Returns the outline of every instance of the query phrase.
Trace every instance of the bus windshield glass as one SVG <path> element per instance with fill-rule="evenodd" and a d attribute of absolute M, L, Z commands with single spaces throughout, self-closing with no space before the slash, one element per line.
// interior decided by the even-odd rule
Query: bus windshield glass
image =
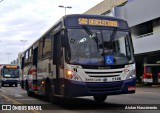
<path fill-rule="evenodd" d="M 68 38 L 69 44 L 68 49 L 66 53 L 68 63 L 74 64 L 87 65 L 103 65 L 101 66 L 108 65 L 120 65 L 124 64 L 133 63 L 133 49 L 131 41 L 131 38 L 128 31 L 122 31 L 115 28 L 113 29 L 100 30 L 94 29 L 90 29 L 87 27 L 83 27 L 83 29 L 68 29 Z"/>
<path fill-rule="evenodd" d="M 15 69 L 9 68 L 11 69 L 6 68 L 4 69 L 3 70 L 3 76 L 6 78 L 19 78 L 19 69 Z"/>

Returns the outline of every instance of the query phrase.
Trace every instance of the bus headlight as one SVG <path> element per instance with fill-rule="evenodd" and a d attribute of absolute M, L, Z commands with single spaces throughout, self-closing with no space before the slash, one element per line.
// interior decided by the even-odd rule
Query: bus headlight
<path fill-rule="evenodd" d="M 73 71 L 70 70 L 66 70 L 66 78 L 71 79 L 73 78 Z"/>
<path fill-rule="evenodd" d="M 66 78 L 71 80 L 80 81 L 81 81 L 80 77 L 73 71 L 67 69 L 66 72 Z"/>
<path fill-rule="evenodd" d="M 137 78 L 136 77 L 136 75 L 135 70 L 131 70 L 128 74 L 126 78 L 127 79 Z"/>

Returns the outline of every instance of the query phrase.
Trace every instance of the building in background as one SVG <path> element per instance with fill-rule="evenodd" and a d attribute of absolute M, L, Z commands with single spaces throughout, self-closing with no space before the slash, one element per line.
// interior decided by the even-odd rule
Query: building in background
<path fill-rule="evenodd" d="M 94 7 L 85 12 L 85 14 L 93 14 L 106 15 L 118 17 L 124 19 L 128 22 L 129 26 L 131 29 L 131 33 L 133 40 L 134 48 L 135 52 L 137 77 L 139 81 L 142 79 L 140 79 L 143 74 L 143 65 L 146 64 L 155 64 L 159 62 L 160 62 L 160 12 L 159 14 L 160 8 L 160 0 L 105 0 L 100 3 Z"/>
<path fill-rule="evenodd" d="M 11 63 L 12 65 L 16 65 L 21 67 L 20 62 L 21 52 L 20 54 L 19 52 L 18 57 L 17 59 L 12 61 Z"/>

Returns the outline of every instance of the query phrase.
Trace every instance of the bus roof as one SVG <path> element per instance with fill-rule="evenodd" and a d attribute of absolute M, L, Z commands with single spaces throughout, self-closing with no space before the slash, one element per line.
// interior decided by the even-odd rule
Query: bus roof
<path fill-rule="evenodd" d="M 111 20 L 115 20 L 119 21 L 124 22 L 127 24 L 127 28 L 129 28 L 127 22 L 125 20 L 115 17 L 100 15 L 96 15 L 82 14 L 69 14 L 71 15 L 66 15 L 62 17 L 48 30 L 39 38 L 31 44 L 28 48 L 23 51 L 21 55 L 23 55 L 25 52 L 26 51 L 35 44 L 42 38 L 46 36 L 47 34 L 48 33 L 52 30 L 61 22 L 64 24 L 64 20 L 68 18 L 72 18 L 70 17 L 77 18 L 83 17 L 90 18 L 102 18 Z M 63 25 L 62 28 L 64 27 Z"/>

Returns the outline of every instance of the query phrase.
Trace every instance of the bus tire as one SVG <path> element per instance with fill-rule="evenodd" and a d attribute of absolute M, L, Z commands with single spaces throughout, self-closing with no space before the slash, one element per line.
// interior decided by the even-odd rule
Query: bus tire
<path fill-rule="evenodd" d="M 31 97 L 33 96 L 33 92 L 32 92 L 28 90 L 27 89 L 27 94 L 30 98 Z"/>
<path fill-rule="evenodd" d="M 4 83 L 1 83 L 1 86 L 4 87 Z"/>
<path fill-rule="evenodd" d="M 107 96 L 108 95 L 95 95 L 97 96 L 93 96 L 95 101 L 98 103 L 102 103 L 106 100 Z"/>

